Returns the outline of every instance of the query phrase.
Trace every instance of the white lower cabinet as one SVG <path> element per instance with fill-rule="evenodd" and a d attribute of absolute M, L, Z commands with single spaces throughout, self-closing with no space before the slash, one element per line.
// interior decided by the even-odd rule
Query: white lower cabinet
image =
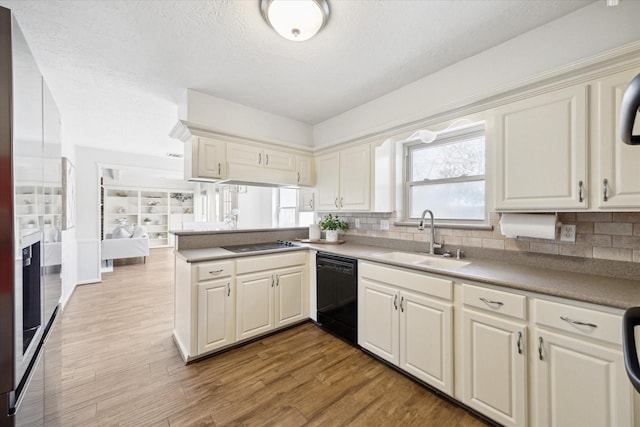
<path fill-rule="evenodd" d="M 571 426 L 634 427 L 633 400 L 633 390 L 626 376 L 620 343 L 621 335 L 621 317 L 616 315 L 537 299 L 536 304 L 537 326 L 535 337 L 535 358 L 534 363 L 536 392 L 534 401 L 536 420 L 535 425 L 548 427 Z"/>
<path fill-rule="evenodd" d="M 274 273 L 268 272 L 237 277 L 237 336 L 239 340 L 245 339 L 260 335 L 270 331 L 274 329 L 274 309 L 273 288 L 275 279 Z"/>
<path fill-rule="evenodd" d="M 246 257 L 216 261 L 188 262 L 177 256 L 175 261 L 174 327 L 173 336 L 184 360 L 191 361 L 244 340 L 268 333 L 276 329 L 308 318 L 309 297 L 307 271 L 307 252 L 298 251 L 284 254 Z"/>
<path fill-rule="evenodd" d="M 308 302 L 306 274 L 306 253 L 298 253 L 247 258 L 238 261 L 236 317 L 237 339 L 242 340 L 261 335 L 277 328 L 300 321 L 308 317 L 307 310 Z M 293 264 L 300 264 L 296 266 L 273 269 L 273 267 L 284 266 Z M 249 273 L 257 270 L 259 272 Z"/>
<path fill-rule="evenodd" d="M 464 403 L 472 408 L 505 426 L 526 426 L 526 410 L 527 384 L 526 380 L 527 358 L 524 349 L 527 328 L 520 322 L 481 313 L 464 308 L 463 313 L 463 336 L 464 344 L 462 355 L 464 362 L 463 382 L 464 386 Z"/>
<path fill-rule="evenodd" d="M 431 298 L 428 291 L 435 288 L 436 297 L 451 296 L 451 281 L 420 274 L 380 266 L 375 264 L 361 263 L 359 269 L 358 322 L 358 343 L 364 348 L 383 359 L 399 367 L 415 377 L 449 394 L 453 394 L 452 312 L 452 303 Z M 414 287 L 425 289 L 423 293 L 414 291 Z M 397 285 L 402 284 L 412 289 L 402 288 Z"/>
<path fill-rule="evenodd" d="M 527 356 L 525 347 L 527 330 L 526 315 L 526 297 L 514 293 L 467 284 L 463 284 L 462 332 L 463 345 L 457 356 L 463 358 L 463 403 L 505 426 L 525 426 L 527 421 Z"/>
<path fill-rule="evenodd" d="M 235 304 L 233 286 L 233 278 L 229 278 L 208 282 L 198 284 L 198 353 L 206 353 L 229 345 L 235 342 Z"/>

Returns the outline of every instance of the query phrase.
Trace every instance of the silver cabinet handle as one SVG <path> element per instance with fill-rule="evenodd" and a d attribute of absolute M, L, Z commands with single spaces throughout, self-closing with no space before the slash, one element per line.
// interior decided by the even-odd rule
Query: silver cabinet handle
<path fill-rule="evenodd" d="M 336 196 L 335 200 L 335 204 L 336 208 L 340 207 L 338 205 L 338 199 Z"/>
<path fill-rule="evenodd" d="M 299 184 L 300 180 L 300 172 L 297 172 L 297 181 Z"/>
<path fill-rule="evenodd" d="M 539 337 L 538 354 L 539 360 L 544 360 L 543 355 L 543 338 L 541 337 Z"/>
<path fill-rule="evenodd" d="M 215 275 L 213 276 L 218 275 L 224 271 L 225 270 L 221 269 L 217 270 L 209 271 L 209 274 L 213 275 Z"/>
<path fill-rule="evenodd" d="M 579 202 L 583 202 L 584 201 L 583 192 L 584 188 L 583 183 L 583 181 L 579 181 L 579 190 L 578 192 Z"/>
<path fill-rule="evenodd" d="M 258 162 L 259 166 L 261 163 L 262 157 L 262 153 L 259 153 Z"/>
<path fill-rule="evenodd" d="M 221 175 L 221 163 L 218 163 L 218 175 Z"/>
<path fill-rule="evenodd" d="M 398 297 L 397 293 L 394 297 L 394 303 L 393 301 L 394 307 L 397 311 L 398 308 L 397 303 L 397 295 Z"/>
<path fill-rule="evenodd" d="M 603 201 L 606 202 L 608 201 L 608 181 L 605 177 L 605 179 L 603 179 Z"/>
<path fill-rule="evenodd" d="M 265 156 L 266 160 L 265 165 L 268 165 L 269 163 L 269 158 L 268 154 L 265 154 Z"/>
<path fill-rule="evenodd" d="M 521 331 L 518 331 L 517 348 L 518 354 L 522 354 L 522 341 L 523 335 Z"/>
<path fill-rule="evenodd" d="M 403 301 L 404 301 L 404 297 L 401 297 L 400 306 L 401 311 L 404 312 Z"/>
<path fill-rule="evenodd" d="M 583 322 L 575 320 L 569 318 L 564 316 L 560 316 L 560 319 L 571 324 L 579 326 L 587 326 L 592 328 L 596 328 L 598 327 L 596 324 Z"/>
<path fill-rule="evenodd" d="M 274 274 L 272 274 L 271 279 L 271 287 L 274 287 L 274 281 L 275 283 Z"/>
<path fill-rule="evenodd" d="M 279 286 L 279 275 L 277 274 L 275 275 L 276 279 L 276 286 Z"/>
<path fill-rule="evenodd" d="M 344 207 L 343 198 L 342 196 L 340 199 L 340 207 L 342 208 Z"/>
<path fill-rule="evenodd" d="M 230 290 L 231 292 L 230 287 L 230 283 L 227 283 L 228 292 L 228 296 L 230 296 Z"/>
<path fill-rule="evenodd" d="M 315 208 L 314 207 L 314 202 L 312 198 L 309 203 L 311 209 Z"/>
<path fill-rule="evenodd" d="M 479 299 L 487 305 L 493 308 L 492 306 L 496 305 L 500 307 L 504 305 L 504 303 L 499 301 L 497 301 L 489 300 L 483 297 L 479 297 Z"/>

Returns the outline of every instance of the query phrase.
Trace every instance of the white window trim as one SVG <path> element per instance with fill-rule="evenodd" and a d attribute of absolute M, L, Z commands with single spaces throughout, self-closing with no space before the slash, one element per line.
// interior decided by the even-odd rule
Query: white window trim
<path fill-rule="evenodd" d="M 438 132 L 437 138 L 428 145 L 435 146 L 439 146 L 459 142 L 463 139 L 481 136 L 485 137 L 485 174 L 466 177 L 460 177 L 447 179 L 431 180 L 431 184 L 438 184 L 456 182 L 469 182 L 483 180 L 485 184 L 484 218 L 475 220 L 471 219 L 440 219 L 436 218 L 434 222 L 440 227 L 446 227 L 468 229 L 493 229 L 489 222 L 489 217 L 487 208 L 488 204 L 487 198 L 489 193 L 486 184 L 487 151 L 485 122 L 481 121 L 462 127 Z M 402 176 L 403 182 L 403 200 L 402 204 L 403 210 L 403 216 L 402 220 L 395 223 L 395 225 L 404 226 L 410 226 L 417 225 L 419 218 L 410 217 L 410 188 L 418 184 L 430 185 L 422 183 L 424 181 L 409 181 L 411 171 L 409 151 L 414 147 L 420 147 L 425 143 L 419 142 L 408 142 L 403 145 L 403 172 Z"/>

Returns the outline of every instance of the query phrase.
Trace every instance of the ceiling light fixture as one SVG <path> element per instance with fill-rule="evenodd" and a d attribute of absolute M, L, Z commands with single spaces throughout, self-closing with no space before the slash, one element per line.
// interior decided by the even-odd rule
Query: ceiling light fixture
<path fill-rule="evenodd" d="M 287 39 L 293 41 L 304 41 L 309 39 L 319 32 L 327 23 L 329 16 L 329 6 L 327 0 L 260 0 L 260 7 L 262 15 L 265 20 L 278 34 Z"/>

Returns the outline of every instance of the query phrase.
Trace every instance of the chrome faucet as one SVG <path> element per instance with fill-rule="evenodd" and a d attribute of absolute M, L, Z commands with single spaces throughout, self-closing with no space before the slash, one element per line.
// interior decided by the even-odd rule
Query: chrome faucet
<path fill-rule="evenodd" d="M 418 230 L 424 230 L 424 223 L 425 215 L 428 213 L 430 217 L 430 233 L 429 250 L 429 254 L 434 254 L 434 238 L 435 240 L 434 231 L 434 216 L 431 210 L 425 209 L 422 213 L 420 222 L 418 226 Z"/>

